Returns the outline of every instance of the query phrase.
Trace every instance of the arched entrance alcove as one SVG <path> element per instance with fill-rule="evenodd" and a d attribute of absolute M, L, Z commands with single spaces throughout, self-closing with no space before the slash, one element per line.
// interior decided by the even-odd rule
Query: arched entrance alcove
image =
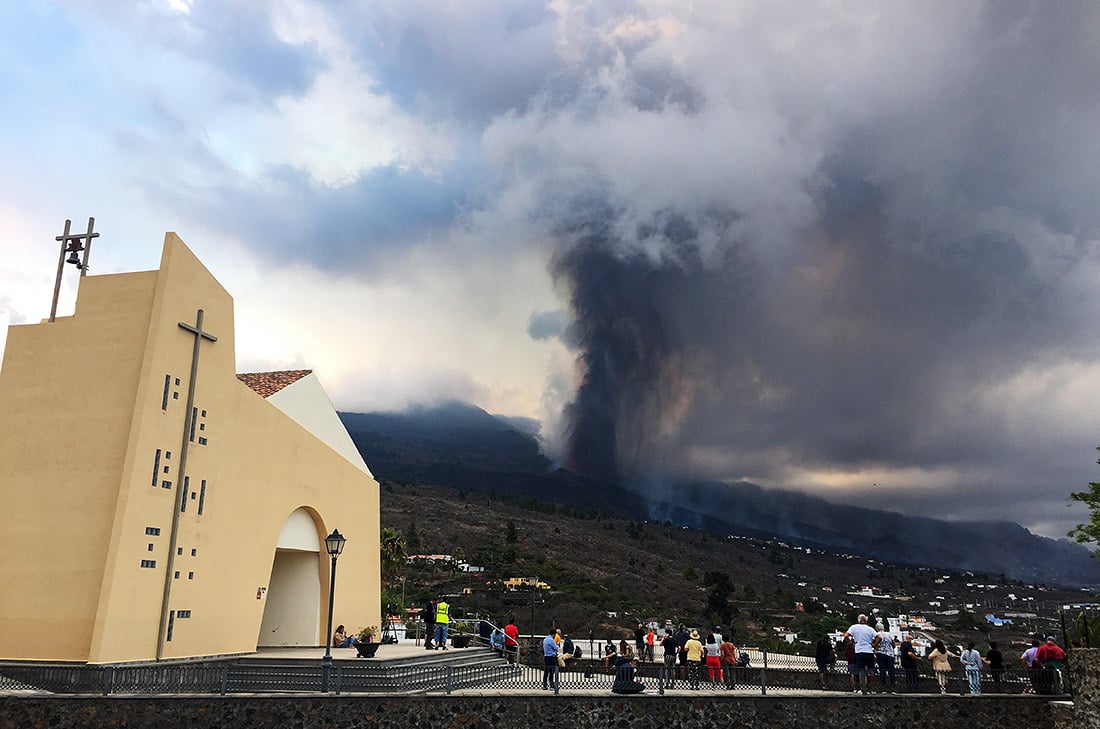
<path fill-rule="evenodd" d="M 321 542 L 313 515 L 306 508 L 299 508 L 290 514 L 283 526 L 278 539 L 266 596 L 266 600 L 257 647 L 317 646 L 320 632 L 320 595 L 321 589 L 320 560 Z"/>

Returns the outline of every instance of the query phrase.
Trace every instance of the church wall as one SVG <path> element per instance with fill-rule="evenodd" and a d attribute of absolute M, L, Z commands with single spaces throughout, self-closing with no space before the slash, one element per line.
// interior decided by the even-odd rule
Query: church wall
<path fill-rule="evenodd" d="M 0 377 L 0 489 L 5 504 L 0 513 L 0 657 L 81 660 L 87 655 L 107 552 L 130 416 L 133 405 L 148 312 L 154 291 L 155 276 L 149 272 L 83 278 L 75 315 L 37 324 L 10 327 Z"/>
<path fill-rule="evenodd" d="M 369 470 L 315 374 L 311 373 L 267 398 L 268 402 L 274 405 L 350 461 L 369 473 Z"/>
<path fill-rule="evenodd" d="M 180 462 L 194 336 L 177 325 L 182 321 L 195 326 L 197 309 L 204 309 L 204 329 L 219 338 L 201 343 L 195 402 L 195 442 L 188 441 L 188 497 L 182 513 L 169 608 L 191 614 L 175 619 L 165 658 L 250 652 L 256 648 L 280 528 L 293 510 L 307 506 L 315 516 L 319 540 L 335 527 L 348 537 L 336 590 L 337 622 L 379 625 L 378 486 L 370 477 L 235 378 L 232 299 L 178 238 L 169 233 L 159 271 L 83 279 L 75 317 L 9 334 L 0 381 L 0 415 L 15 437 L 0 439 L 0 489 L 15 507 L 0 511 L 0 576 L 6 595 L 0 602 L 0 658 L 61 659 L 106 662 L 153 659 L 156 655 L 161 603 Z M 322 617 L 327 610 L 329 557 L 315 556 L 319 593 L 311 599 Z M 323 619 L 315 643 L 325 642 Z M 44 532 L 58 536 L 41 547 Z M 66 635 L 64 642 L 42 637 Z"/>
<path fill-rule="evenodd" d="M 172 517 L 178 487 L 187 482 L 189 494 L 185 509 L 196 513 L 199 501 L 189 497 L 202 491 L 201 465 L 207 448 L 199 438 L 209 440 L 206 430 L 218 382 L 234 377 L 235 363 L 232 298 L 174 234 L 168 233 L 157 278 L 156 294 L 147 314 L 151 322 L 145 347 L 137 398 L 129 419 L 129 438 L 119 503 L 115 514 L 108 571 L 102 588 L 89 662 L 144 660 L 157 656 L 165 573 L 169 562 Z M 218 337 L 216 342 L 202 340 L 199 351 L 199 368 L 194 405 L 197 411 L 193 441 L 189 436 L 186 474 L 181 474 L 186 408 L 195 335 L 179 326 L 181 322 L 195 327 L 199 308 L 204 310 L 203 329 Z M 204 556 L 196 537 L 187 538 L 181 533 L 172 568 L 180 577 L 173 580 L 171 609 L 176 609 L 179 593 L 200 574 L 196 564 Z M 173 638 L 186 619 L 173 621 Z M 159 472 L 154 486 L 152 475 L 154 464 Z M 142 568 L 148 559 L 157 563 L 151 568 Z M 188 523 L 187 511 L 181 514 L 181 524 Z"/>

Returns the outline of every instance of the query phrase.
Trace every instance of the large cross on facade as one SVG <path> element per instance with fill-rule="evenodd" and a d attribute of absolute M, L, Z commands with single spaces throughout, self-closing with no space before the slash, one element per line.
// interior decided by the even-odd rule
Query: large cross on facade
<path fill-rule="evenodd" d="M 177 548 L 180 515 L 186 494 L 185 489 L 187 460 L 190 440 L 189 436 L 194 416 L 194 404 L 200 349 L 203 339 L 213 342 L 217 342 L 217 337 L 203 329 L 204 309 L 198 309 L 195 326 L 181 321 L 177 325 L 194 337 L 181 449 L 175 484 L 175 497 L 173 501 L 173 510 L 160 619 L 156 658 L 160 660 L 163 656 L 169 625 L 169 604 L 172 583 L 174 579 L 174 564 Z"/>

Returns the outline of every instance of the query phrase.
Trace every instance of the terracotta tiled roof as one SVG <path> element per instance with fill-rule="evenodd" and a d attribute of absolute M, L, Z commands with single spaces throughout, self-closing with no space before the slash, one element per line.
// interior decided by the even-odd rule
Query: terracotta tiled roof
<path fill-rule="evenodd" d="M 310 374 L 313 370 L 292 370 L 288 371 L 250 373 L 240 373 L 235 376 L 261 396 L 267 398 L 289 385 Z"/>

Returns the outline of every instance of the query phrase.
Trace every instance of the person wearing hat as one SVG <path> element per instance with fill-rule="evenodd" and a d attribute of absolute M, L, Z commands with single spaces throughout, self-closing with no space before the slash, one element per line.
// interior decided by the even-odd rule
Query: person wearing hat
<path fill-rule="evenodd" d="M 1058 694 L 1062 693 L 1061 668 L 1062 670 L 1066 657 L 1066 653 L 1061 647 L 1057 645 L 1055 636 L 1049 635 L 1046 640 L 1037 650 L 1035 654 L 1035 664 L 1042 669 L 1041 680 L 1045 690 L 1041 693 L 1049 693 Z"/>
<path fill-rule="evenodd" d="M 692 629 L 689 638 L 685 644 L 685 651 L 688 676 L 689 689 L 694 690 L 700 690 L 701 669 L 704 653 L 704 647 L 700 640 L 700 635 L 697 630 Z"/>

